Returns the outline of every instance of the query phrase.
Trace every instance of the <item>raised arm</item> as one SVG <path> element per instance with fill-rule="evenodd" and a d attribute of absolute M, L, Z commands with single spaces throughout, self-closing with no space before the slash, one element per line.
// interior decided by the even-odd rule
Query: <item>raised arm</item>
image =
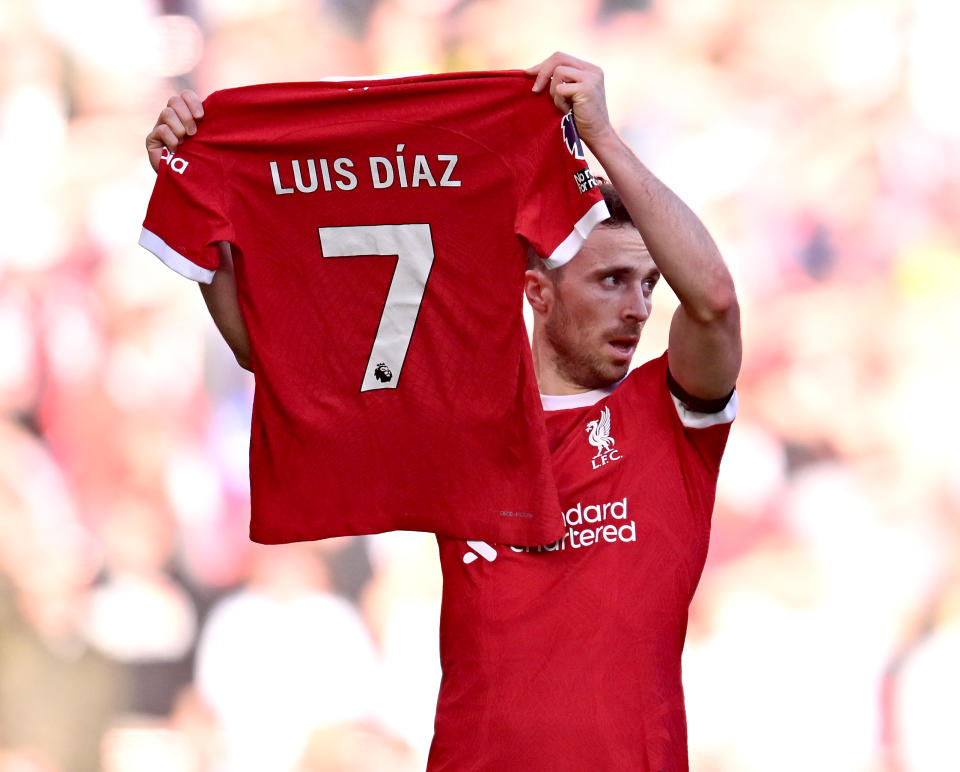
<path fill-rule="evenodd" d="M 573 109 L 580 138 L 587 143 L 620 195 L 659 270 L 681 301 L 670 326 L 668 359 L 671 375 L 688 394 L 707 400 L 725 397 L 733 389 L 739 372 L 742 354 L 739 308 L 733 281 L 716 245 L 703 224 L 684 202 L 650 171 L 616 133 L 607 114 L 602 69 L 564 53 L 557 53 L 526 71 L 535 77 L 533 91 L 548 90 L 559 110 Z"/>
<path fill-rule="evenodd" d="M 249 338 L 238 300 L 232 253 L 229 242 L 219 242 L 218 247 L 219 265 L 211 282 L 199 286 L 209 312 L 217 328 L 232 351 L 241 367 L 251 370 L 251 350 Z M 157 172 L 164 149 L 173 153 L 186 138 L 196 133 L 198 123 L 203 117 L 203 105 L 198 95 L 190 90 L 185 90 L 169 99 L 167 105 L 161 112 L 153 129 L 146 137 L 146 148 L 152 168 Z"/>

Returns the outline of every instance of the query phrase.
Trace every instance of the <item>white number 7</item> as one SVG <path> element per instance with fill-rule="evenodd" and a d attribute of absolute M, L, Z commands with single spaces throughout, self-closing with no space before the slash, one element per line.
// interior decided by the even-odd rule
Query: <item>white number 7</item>
<path fill-rule="evenodd" d="M 397 388 L 404 362 L 434 258 L 431 230 L 429 224 L 401 224 L 391 225 L 328 227 L 318 228 L 324 258 L 374 255 L 397 256 L 397 264 L 386 298 L 379 325 L 361 385 L 361 391 Z"/>

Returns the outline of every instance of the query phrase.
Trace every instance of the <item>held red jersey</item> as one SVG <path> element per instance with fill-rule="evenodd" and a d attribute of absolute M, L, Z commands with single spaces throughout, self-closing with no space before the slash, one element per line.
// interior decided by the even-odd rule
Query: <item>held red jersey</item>
<path fill-rule="evenodd" d="M 400 77 L 386 80 L 275 84 L 219 91 L 208 97 L 199 131 L 163 160 L 139 241 L 173 269 L 194 280 L 209 282 L 218 264 L 216 241 L 233 244 L 240 306 L 250 336 L 255 386 L 250 454 L 252 539 L 267 544 L 406 528 L 525 545 L 555 541 L 563 532 L 522 313 L 522 282 L 528 244 L 558 265 L 573 257 L 590 230 L 608 214 L 585 162 L 572 117 L 560 116 L 549 97 L 531 93 L 532 79 L 519 71 Z"/>
<path fill-rule="evenodd" d="M 668 391 L 666 355 L 633 370 L 617 388 L 564 397 L 544 397 L 548 433 L 567 531 L 558 542 L 542 547 L 516 547 L 438 538 L 444 581 L 441 621 L 442 681 L 428 769 L 502 772 L 511 770 L 677 772 L 688 769 L 681 663 L 688 608 L 705 562 L 719 464 L 736 408 L 735 396 L 719 414 L 697 414 L 684 409 Z"/>

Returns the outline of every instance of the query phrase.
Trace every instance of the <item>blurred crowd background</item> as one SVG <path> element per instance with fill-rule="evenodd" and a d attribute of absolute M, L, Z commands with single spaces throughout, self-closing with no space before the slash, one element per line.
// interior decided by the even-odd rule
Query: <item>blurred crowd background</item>
<path fill-rule="evenodd" d="M 702 216 L 720 245 L 739 283 L 746 347 L 740 402 L 720 480 L 710 557 L 691 614 L 684 664 L 692 769 L 698 772 L 799 771 L 931 772 L 960 769 L 960 456 L 954 446 L 960 433 L 960 192 L 959 5 L 951 0 L 548 0 L 0 0 L 0 772 L 385 772 L 423 769 L 440 671 L 437 652 L 440 580 L 435 541 L 427 534 L 397 534 L 277 547 L 249 543 L 246 457 L 252 382 L 237 366 L 206 315 L 199 291 L 135 244 L 153 181 L 143 141 L 170 94 L 187 85 L 201 93 L 248 83 L 396 72 L 520 68 L 564 49 L 605 68 L 611 117 L 638 154 Z M 674 299 L 662 288 L 639 360 L 662 352 Z"/>

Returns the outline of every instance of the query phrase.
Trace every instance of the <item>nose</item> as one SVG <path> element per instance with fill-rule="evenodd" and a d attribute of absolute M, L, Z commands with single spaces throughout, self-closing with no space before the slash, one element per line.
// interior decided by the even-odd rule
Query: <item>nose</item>
<path fill-rule="evenodd" d="M 632 323 L 645 323 L 650 314 L 651 308 L 651 298 L 643 292 L 642 285 L 640 285 L 628 293 L 623 306 L 621 316 L 624 321 L 628 321 Z"/>

